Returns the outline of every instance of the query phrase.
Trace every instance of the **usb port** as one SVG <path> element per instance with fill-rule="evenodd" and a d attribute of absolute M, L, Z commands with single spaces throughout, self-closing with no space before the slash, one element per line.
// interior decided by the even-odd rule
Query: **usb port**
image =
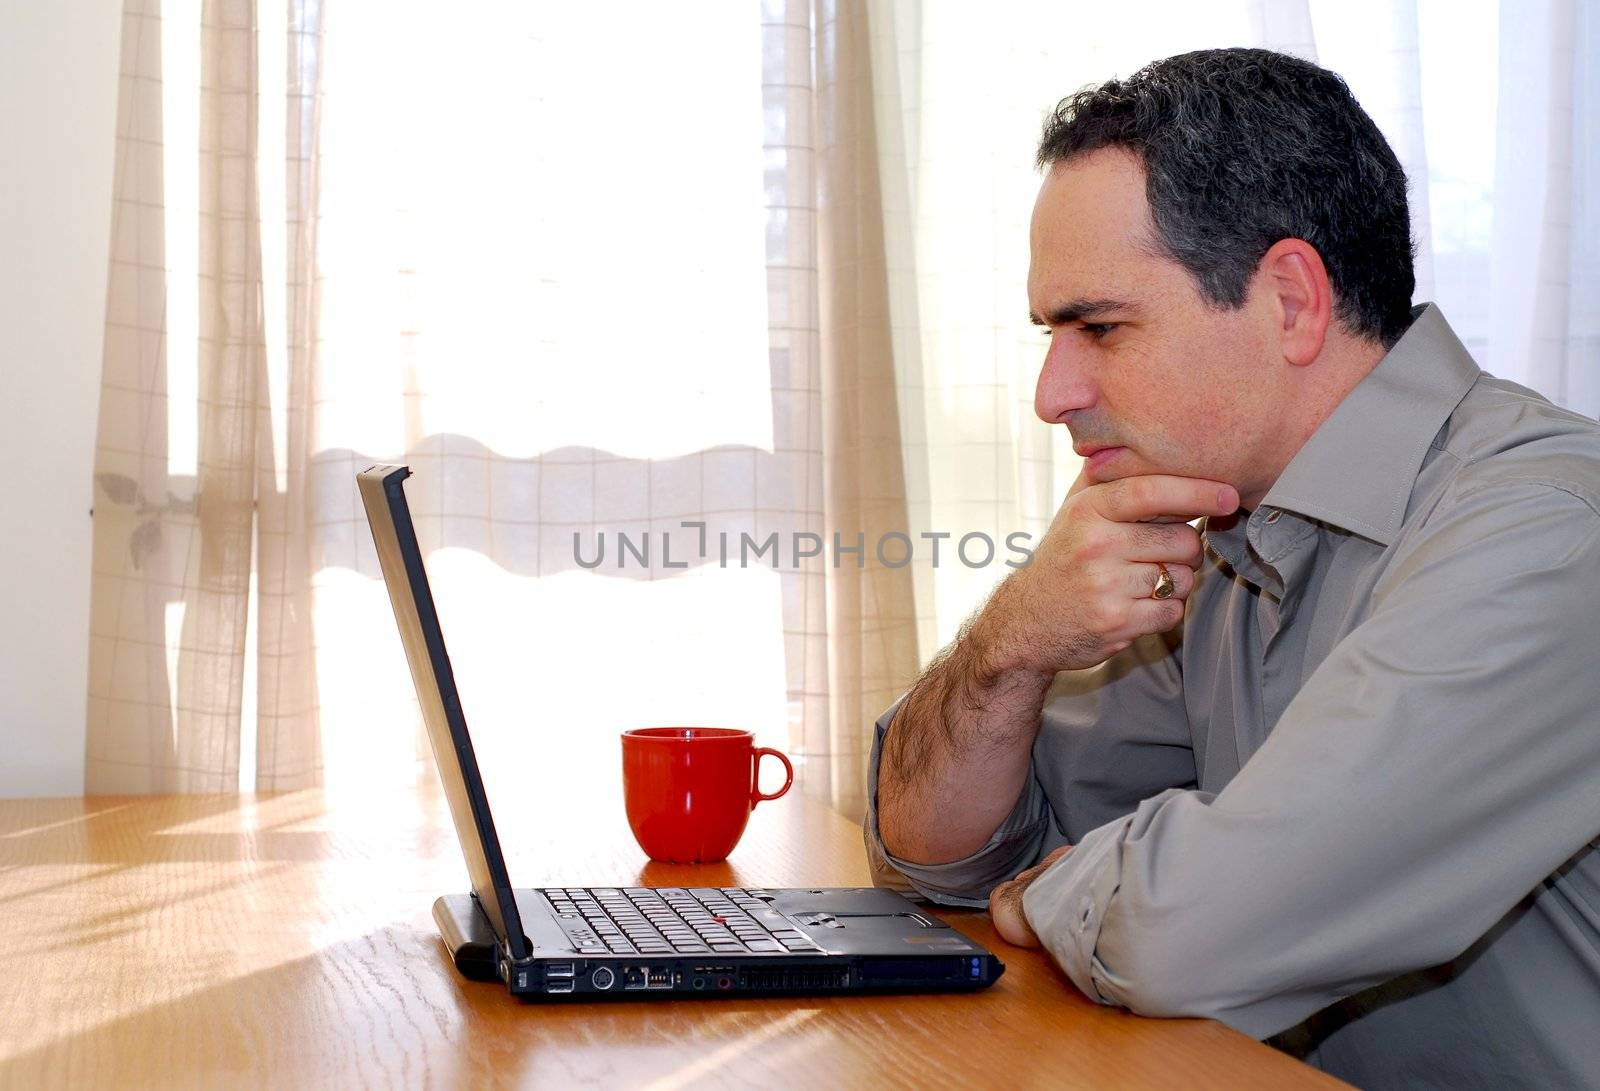
<path fill-rule="evenodd" d="M 575 965 L 569 961 L 565 963 L 550 963 L 546 965 L 545 974 L 547 978 L 573 978 L 575 974 Z"/>
<path fill-rule="evenodd" d="M 571 993 L 574 991 L 575 983 L 573 979 L 564 979 L 560 980 L 548 980 L 546 984 L 546 992 L 550 994 L 560 994 Z"/>

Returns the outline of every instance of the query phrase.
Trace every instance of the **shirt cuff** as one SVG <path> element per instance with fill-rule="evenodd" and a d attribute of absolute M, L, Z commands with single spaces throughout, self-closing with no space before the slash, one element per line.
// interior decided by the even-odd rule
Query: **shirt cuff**
<path fill-rule="evenodd" d="M 1050 826 L 1049 809 L 1042 789 L 1030 772 L 1017 804 L 984 846 L 962 860 L 938 864 L 923 864 L 902 860 L 886 852 L 878 828 L 877 791 L 882 745 L 889 726 L 904 699 L 903 695 L 877 720 L 868 767 L 867 808 L 864 823 L 864 840 L 874 883 L 943 904 L 985 908 L 990 890 L 998 883 L 1013 877 L 1037 859 Z"/>
<path fill-rule="evenodd" d="M 1174 787 L 1143 802 L 1135 813 L 1108 823 L 1088 832 L 1072 851 L 1032 880 L 1023 895 L 1023 914 L 1041 942 L 1081 992 L 1099 1004 L 1121 1005 L 1120 993 L 1095 953 L 1105 917 L 1122 882 L 1122 848 L 1137 817 L 1154 812 L 1168 798 L 1186 791 Z"/>

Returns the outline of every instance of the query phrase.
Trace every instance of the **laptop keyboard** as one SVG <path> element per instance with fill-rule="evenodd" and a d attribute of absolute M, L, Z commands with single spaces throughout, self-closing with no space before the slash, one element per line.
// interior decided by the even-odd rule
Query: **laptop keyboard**
<path fill-rule="evenodd" d="M 820 949 L 768 906 L 771 895 L 764 891 L 735 888 L 563 888 L 541 890 L 576 951 L 591 954 L 751 954 L 817 953 Z"/>

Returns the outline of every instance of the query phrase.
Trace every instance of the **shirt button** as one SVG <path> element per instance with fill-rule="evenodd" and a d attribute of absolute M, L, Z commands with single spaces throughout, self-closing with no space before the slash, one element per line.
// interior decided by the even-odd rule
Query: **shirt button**
<path fill-rule="evenodd" d="M 1092 916 L 1092 902 L 1090 898 L 1086 896 L 1080 902 L 1077 927 L 1079 932 L 1085 931 Z"/>

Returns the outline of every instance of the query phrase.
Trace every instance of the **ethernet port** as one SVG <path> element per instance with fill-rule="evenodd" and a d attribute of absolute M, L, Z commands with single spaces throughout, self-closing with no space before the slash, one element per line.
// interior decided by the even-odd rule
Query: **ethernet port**
<path fill-rule="evenodd" d="M 627 966 L 622 969 L 622 981 L 624 990 L 653 990 L 672 989 L 674 981 L 674 974 L 669 966 Z"/>

